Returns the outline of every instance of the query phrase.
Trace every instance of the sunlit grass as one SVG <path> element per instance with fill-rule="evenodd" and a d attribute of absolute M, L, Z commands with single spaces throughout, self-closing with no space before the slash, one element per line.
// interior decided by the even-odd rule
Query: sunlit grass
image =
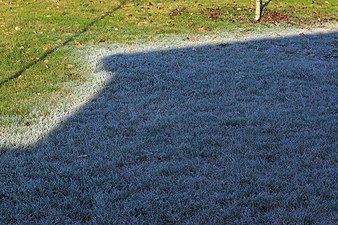
<path fill-rule="evenodd" d="M 270 3 L 264 13 L 262 23 L 253 22 L 254 2 L 248 0 L 242 1 L 218 0 L 208 1 L 204 0 L 196 1 L 191 0 L 181 1 L 170 0 L 166 1 L 144 1 L 140 0 L 130 1 L 110 1 L 106 0 L 94 1 L 75 0 L 71 1 L 62 0 L 58 1 L 50 0 L 41 1 L 29 0 L 0 0 L 0 125 L 11 123 L 11 118 L 30 116 L 34 110 L 43 115 L 49 112 L 50 106 L 57 103 L 50 100 L 53 93 L 63 92 L 62 83 L 70 81 L 75 81 L 79 79 L 78 61 L 69 55 L 79 46 L 86 44 L 115 43 L 132 43 L 138 41 L 152 41 L 161 36 L 171 34 L 185 34 L 189 35 L 202 34 L 219 30 L 233 32 L 253 30 L 265 26 L 280 24 L 292 26 L 337 20 L 337 3 L 333 1 L 317 1 L 313 2 L 302 0 L 274 1 Z M 7 80 L 19 73 L 22 69 L 23 73 L 15 79 Z M 53 52 L 35 64 L 34 63 L 49 52 Z M 30 63 L 35 65 L 25 70 Z M 100 16 L 109 14 L 99 21 Z M 118 10 L 114 11 L 117 6 L 122 6 Z"/>

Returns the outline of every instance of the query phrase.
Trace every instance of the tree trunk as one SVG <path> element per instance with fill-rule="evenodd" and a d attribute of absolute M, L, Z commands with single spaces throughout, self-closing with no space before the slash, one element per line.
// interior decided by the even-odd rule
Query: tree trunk
<path fill-rule="evenodd" d="M 256 4 L 255 19 L 256 21 L 260 20 L 262 12 L 261 13 L 262 9 L 262 0 L 256 0 Z"/>

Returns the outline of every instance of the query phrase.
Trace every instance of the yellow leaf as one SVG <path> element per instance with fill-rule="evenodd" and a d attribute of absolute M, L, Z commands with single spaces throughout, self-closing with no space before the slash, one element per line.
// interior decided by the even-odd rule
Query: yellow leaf
<path fill-rule="evenodd" d="M 204 27 L 202 26 L 200 27 L 198 27 L 198 31 L 201 32 L 205 31 Z"/>
<path fill-rule="evenodd" d="M 81 44 L 79 41 L 75 40 L 74 39 L 74 44 L 78 46 L 82 45 Z"/>
<path fill-rule="evenodd" d="M 197 37 L 195 36 L 191 36 L 191 38 L 190 38 L 192 42 L 197 42 Z"/>

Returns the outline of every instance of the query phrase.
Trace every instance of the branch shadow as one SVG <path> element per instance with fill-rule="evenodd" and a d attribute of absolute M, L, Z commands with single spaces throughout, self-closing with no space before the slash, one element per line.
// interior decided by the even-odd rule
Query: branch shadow
<path fill-rule="evenodd" d="M 61 44 L 54 47 L 54 48 L 50 49 L 43 53 L 36 59 L 32 61 L 27 63 L 19 70 L 13 75 L 0 81 L 0 87 L 18 78 L 25 72 L 33 66 L 40 62 L 44 61 L 46 58 L 61 48 L 67 45 L 86 32 L 92 27 L 100 21 L 104 19 L 108 16 L 112 14 L 114 12 L 120 9 L 126 4 L 131 1 L 126 0 L 122 0 L 119 5 L 115 7 L 96 18 L 95 18 L 87 23 L 81 30 L 68 38 L 62 43 Z"/>
<path fill-rule="evenodd" d="M 84 221 L 98 223 L 113 221 L 117 223 L 193 223 L 264 223 L 269 221 L 291 223 L 331 223 L 338 219 L 335 211 L 337 204 L 333 197 L 336 192 L 337 152 L 337 51 L 338 33 L 332 33 L 222 44 L 108 55 L 100 60 L 100 69 L 112 74 L 112 80 L 97 96 L 30 150 L 9 150 L 1 153 L 1 175 L 2 221 L 7 222 L 14 218 L 21 222 L 19 215 L 30 215 L 29 221 L 53 221 L 57 218 L 72 223 Z"/>
<path fill-rule="evenodd" d="M 266 2 L 262 5 L 262 9 L 260 10 L 262 10 L 269 5 L 272 0 L 270 0 Z"/>

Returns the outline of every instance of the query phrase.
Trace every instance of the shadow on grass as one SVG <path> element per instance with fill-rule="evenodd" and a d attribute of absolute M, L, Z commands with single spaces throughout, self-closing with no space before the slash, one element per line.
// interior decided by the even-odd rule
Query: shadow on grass
<path fill-rule="evenodd" d="M 13 75 L 1 81 L 0 82 L 0 87 L 9 82 L 18 78 L 25 72 L 30 68 L 38 63 L 43 61 L 49 56 L 59 49 L 65 46 L 66 46 L 84 33 L 98 22 L 104 19 L 111 14 L 116 11 L 122 8 L 126 3 L 131 2 L 127 0 L 122 0 L 118 6 L 111 9 L 111 10 L 106 12 L 100 16 L 87 23 L 81 30 L 70 37 L 64 41 L 64 42 L 57 46 L 52 49 L 50 49 L 45 52 L 39 57 L 33 61 L 29 62 L 22 67 L 24 68 L 22 68 Z"/>
<path fill-rule="evenodd" d="M 66 223 L 88 222 L 102 224 L 106 223 L 201 224 L 254 223 L 315 223 L 332 224 L 337 222 L 337 141 L 337 45 L 338 33 L 327 34 L 263 40 L 217 45 L 211 45 L 124 54 L 113 54 L 101 59 L 99 68 L 112 74 L 112 79 L 103 91 L 34 147 L 26 151 L 12 150 L 1 153 L 0 192 L 1 223 L 13 223 L 30 222 L 48 223 L 59 221 Z"/>

